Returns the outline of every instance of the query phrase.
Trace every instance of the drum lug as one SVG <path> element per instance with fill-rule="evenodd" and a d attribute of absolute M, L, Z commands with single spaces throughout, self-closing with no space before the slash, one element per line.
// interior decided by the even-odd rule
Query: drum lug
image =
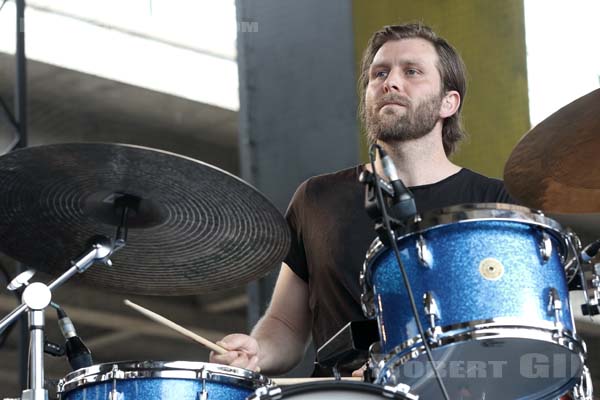
<path fill-rule="evenodd" d="M 557 331 L 559 340 L 563 335 L 563 326 L 561 322 L 562 302 L 559 295 L 557 290 L 553 287 L 549 289 L 549 299 L 547 309 L 548 314 L 554 315 L 555 327 Z"/>
<path fill-rule="evenodd" d="M 112 380 L 113 386 L 112 390 L 109 393 L 108 400 L 123 400 L 123 393 L 117 391 L 116 387 L 117 379 L 124 379 L 124 371 L 119 370 L 118 364 L 113 364 L 111 372 L 108 373 L 108 378 Z"/>
<path fill-rule="evenodd" d="M 437 324 L 436 320 L 439 320 L 441 317 L 439 308 L 433 292 L 429 291 L 423 295 L 423 301 L 425 314 L 429 319 L 430 328 L 429 330 L 430 338 L 433 342 L 437 342 L 439 333 L 441 333 L 441 329 Z"/>
<path fill-rule="evenodd" d="M 264 386 L 255 390 L 255 392 L 246 399 L 251 400 L 278 400 L 282 398 L 282 389 L 277 386 L 267 387 L 269 386 Z"/>
<path fill-rule="evenodd" d="M 552 252 L 553 249 L 552 242 L 549 235 L 544 231 L 542 231 L 541 238 L 539 245 L 540 254 L 542 258 L 542 263 L 546 263 L 550 259 Z"/>
<path fill-rule="evenodd" d="M 421 264 L 423 266 L 430 269 L 432 268 L 432 258 L 433 258 L 429 249 L 427 246 L 426 242 L 422 235 L 419 235 L 416 241 L 416 248 L 418 257 Z"/>
<path fill-rule="evenodd" d="M 202 389 L 201 391 L 197 393 L 197 400 L 208 400 L 208 392 L 206 388 L 206 382 L 209 377 L 209 371 L 208 371 L 203 368 L 199 371 L 198 376 L 198 378 L 201 379 L 202 383 Z"/>
<path fill-rule="evenodd" d="M 393 386 L 387 385 L 383 387 L 383 394 L 385 397 L 396 398 L 401 395 L 403 399 L 412 400 L 418 400 L 420 396 L 410 393 L 410 386 L 403 383 L 397 384 L 399 385 Z"/>

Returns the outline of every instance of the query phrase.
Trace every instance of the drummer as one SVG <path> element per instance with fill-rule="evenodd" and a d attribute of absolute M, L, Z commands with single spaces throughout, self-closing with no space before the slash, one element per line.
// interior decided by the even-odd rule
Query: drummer
<path fill-rule="evenodd" d="M 311 336 L 317 349 L 350 321 L 365 319 L 361 310 L 359 276 L 368 247 L 375 238 L 374 225 L 364 210 L 365 187 L 358 181 L 359 174 L 371 165 L 359 165 L 351 168 L 311 178 L 301 184 L 294 195 L 285 216 L 292 232 L 292 243 L 290 251 L 281 267 L 270 305 L 250 335 L 232 334 L 223 338 L 218 344 L 231 351 L 222 355 L 210 354 L 212 362 L 260 371 L 266 374 L 281 374 L 292 368 L 302 359 Z M 464 203 L 498 202 L 513 203 L 501 181 L 483 176 L 453 163 L 448 158 L 466 135 L 461 125 L 460 114 L 466 91 L 466 72 L 462 59 L 452 46 L 428 27 L 420 24 L 405 24 L 385 27 L 373 34 L 363 55 L 359 81 L 360 99 L 360 117 L 371 143 L 376 142 L 391 156 L 402 180 L 413 192 L 419 212 Z M 314 376 L 327 375 L 328 371 L 315 371 Z M 384 176 L 378 161 L 376 168 L 379 175 Z"/>

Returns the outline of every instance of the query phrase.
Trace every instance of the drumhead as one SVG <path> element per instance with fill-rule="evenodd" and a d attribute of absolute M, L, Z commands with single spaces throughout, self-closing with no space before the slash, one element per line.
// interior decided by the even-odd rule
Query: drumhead
<path fill-rule="evenodd" d="M 274 390 L 269 391 L 274 395 L 265 394 L 249 397 L 254 400 L 294 399 L 300 400 L 345 399 L 353 400 L 366 399 L 380 399 L 384 398 L 401 399 L 408 399 L 404 394 L 394 392 L 391 387 L 387 387 L 363 382 L 339 381 L 331 380 L 333 381 L 316 382 L 312 382 L 293 385 L 281 386 Z"/>
<path fill-rule="evenodd" d="M 219 364 L 183 361 L 126 361 L 120 362 L 99 364 L 77 370 L 67 374 L 58 384 L 58 394 L 64 393 L 85 385 L 107 381 L 144 378 L 187 379 L 197 380 L 204 376 L 210 381 L 226 383 L 254 390 L 259 387 L 271 384 L 270 380 L 261 374 L 248 370 Z"/>

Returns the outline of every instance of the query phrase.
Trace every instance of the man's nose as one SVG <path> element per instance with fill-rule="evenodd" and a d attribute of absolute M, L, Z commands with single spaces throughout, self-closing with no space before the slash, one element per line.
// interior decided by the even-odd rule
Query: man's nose
<path fill-rule="evenodd" d="M 393 73 L 391 72 L 388 76 L 384 83 L 384 88 L 383 86 L 384 93 L 396 92 L 400 92 L 402 89 L 403 84 L 402 79 L 399 75 L 398 73 Z"/>

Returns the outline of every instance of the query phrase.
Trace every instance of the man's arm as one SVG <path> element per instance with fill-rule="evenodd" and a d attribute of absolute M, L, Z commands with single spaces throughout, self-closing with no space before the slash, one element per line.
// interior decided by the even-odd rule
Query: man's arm
<path fill-rule="evenodd" d="M 241 334 L 233 334 L 225 337 L 218 343 L 230 351 L 222 355 L 211 354 L 210 361 L 249 369 L 258 369 L 262 372 L 269 374 L 276 374 L 283 373 L 293 368 L 303 357 L 308 341 L 311 329 L 311 314 L 308 302 L 308 284 L 294 273 L 287 264 L 283 263 L 275 287 L 271 302 L 265 314 L 255 326 L 250 336 Z"/>

